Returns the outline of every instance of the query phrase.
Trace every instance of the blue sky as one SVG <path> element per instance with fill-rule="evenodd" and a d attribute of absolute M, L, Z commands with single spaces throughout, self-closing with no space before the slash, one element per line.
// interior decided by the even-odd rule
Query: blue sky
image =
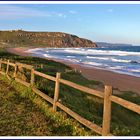
<path fill-rule="evenodd" d="M 18 29 L 22 28 L 23 30 L 36 31 L 56 31 L 69 33 L 77 35 L 81 37 L 90 39 L 94 41 L 110 42 L 117 43 L 130 43 L 136 45 L 140 45 L 140 5 L 130 4 L 132 5 L 122 4 L 123 5 L 117 4 L 82 4 L 57 4 L 53 5 L 49 4 L 39 4 L 37 5 L 33 4 L 29 5 L 29 4 L 4 5 L 0 4 L 0 30 Z"/>

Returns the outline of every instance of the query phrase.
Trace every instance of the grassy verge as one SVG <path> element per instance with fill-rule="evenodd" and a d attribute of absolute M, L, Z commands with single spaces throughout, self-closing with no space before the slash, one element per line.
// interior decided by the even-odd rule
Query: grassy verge
<path fill-rule="evenodd" d="M 95 135 L 79 124 L 74 120 L 69 118 L 66 114 L 61 112 L 57 113 L 54 113 L 47 103 L 41 98 L 33 93 L 30 88 L 27 88 L 15 82 L 10 83 L 5 77 L 1 77 L 0 80 L 0 87 L 2 87 L 0 90 L 0 115 L 1 113 L 0 122 L 0 135 L 3 136 L 84 136 Z"/>
<path fill-rule="evenodd" d="M 103 106 L 103 101 L 100 99 L 96 97 L 88 95 L 84 93 L 69 87 L 62 84 L 61 83 L 60 92 L 60 99 L 59 99 L 63 104 L 79 114 L 85 118 L 101 126 L 102 126 Z M 25 57 L 19 56 L 5 52 L 6 51 L 0 51 L 0 57 L 11 60 L 33 65 L 38 71 L 54 76 L 56 75 L 56 72 L 61 72 L 62 78 L 66 79 L 67 80 L 72 81 L 81 85 L 87 86 L 91 88 L 103 90 L 103 84 L 100 82 L 92 80 L 88 80 L 85 78 L 79 73 L 72 71 L 66 72 L 66 70 L 70 70 L 72 69 L 67 66 L 63 64 L 48 60 L 40 59 L 42 58 Z M 111 128 L 111 132 L 115 135 L 129 135 L 131 136 L 140 135 L 140 128 L 139 130 L 140 122 L 140 118 L 137 114 L 125 109 L 122 107 L 114 103 L 112 103 L 112 111 Z M 36 76 L 35 79 L 35 86 L 42 91 L 51 97 L 53 97 L 54 89 L 54 83 L 50 81 Z M 121 93 L 120 97 L 138 104 L 140 104 L 140 97 L 135 93 L 128 91 L 124 92 L 121 92 Z M 66 118 L 69 116 L 65 115 L 63 116 L 67 116 Z M 40 66 L 43 65 L 43 67 Z"/>

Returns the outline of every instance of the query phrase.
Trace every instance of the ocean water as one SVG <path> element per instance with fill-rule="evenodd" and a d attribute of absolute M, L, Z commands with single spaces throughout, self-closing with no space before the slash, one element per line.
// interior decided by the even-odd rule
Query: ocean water
<path fill-rule="evenodd" d="M 138 77 L 140 77 L 140 46 L 118 46 L 116 47 L 110 47 L 90 48 L 59 48 L 61 49 L 55 48 L 38 48 L 27 50 L 27 52 L 33 54 L 31 55 L 36 56 L 48 58 L 53 58 L 61 60 L 66 60 L 75 63 L 80 64 L 87 67 L 92 67 L 96 68 L 103 69 L 119 73 L 131 75 Z"/>

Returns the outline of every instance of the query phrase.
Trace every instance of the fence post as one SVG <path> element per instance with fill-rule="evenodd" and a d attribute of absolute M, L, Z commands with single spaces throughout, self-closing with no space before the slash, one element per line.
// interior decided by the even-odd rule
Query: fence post
<path fill-rule="evenodd" d="M 43 64 L 40 65 L 41 69 L 43 69 Z"/>
<path fill-rule="evenodd" d="M 15 63 L 15 67 L 14 74 L 14 78 L 16 78 L 17 74 L 18 67 L 17 63 Z"/>
<path fill-rule="evenodd" d="M 61 76 L 61 73 L 57 73 L 56 76 L 55 88 L 54 97 L 53 110 L 53 111 L 57 111 L 57 107 L 56 102 L 58 101 L 59 95 L 59 90 L 60 84 L 59 80 Z"/>
<path fill-rule="evenodd" d="M 35 81 L 34 76 L 34 68 L 32 68 L 31 71 L 31 78 L 30 83 L 32 87 L 34 84 L 34 79 Z"/>
<path fill-rule="evenodd" d="M 2 69 L 2 59 L 0 59 L 0 72 Z"/>
<path fill-rule="evenodd" d="M 8 75 L 9 67 L 9 61 L 8 59 L 7 64 L 6 75 Z"/>
<path fill-rule="evenodd" d="M 111 114 L 111 102 L 110 97 L 112 94 L 112 87 L 110 86 L 105 86 L 104 96 L 104 100 L 103 113 L 103 121 L 102 132 L 102 136 L 106 136 L 110 134 L 110 128 Z"/>

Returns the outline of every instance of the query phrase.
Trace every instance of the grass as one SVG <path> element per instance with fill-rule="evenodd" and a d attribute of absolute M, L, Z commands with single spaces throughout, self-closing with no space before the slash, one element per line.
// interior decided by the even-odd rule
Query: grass
<path fill-rule="evenodd" d="M 60 89 L 60 97 L 59 99 L 61 103 L 62 103 L 85 118 L 101 126 L 102 126 L 103 106 L 103 100 L 100 99 L 94 96 L 88 95 L 75 89 L 69 87 L 65 85 L 61 84 Z M 40 59 L 42 58 L 25 57 L 14 55 L 3 50 L 1 51 L 0 52 L 0 57 L 2 58 L 9 59 L 12 61 L 17 61 L 23 63 L 30 64 L 34 66 L 36 70 L 54 76 L 56 76 L 56 72 L 61 72 L 62 78 L 76 83 L 82 85 L 92 88 L 97 89 L 103 90 L 104 87 L 102 83 L 97 81 L 92 80 L 88 80 L 85 78 L 79 73 L 72 71 L 71 68 L 60 63 L 48 60 Z M 139 136 L 140 134 L 140 119 L 139 115 L 128 110 L 114 103 L 112 103 L 112 109 L 111 128 L 111 132 L 115 135 Z M 53 98 L 54 95 L 54 83 L 51 81 L 42 78 L 36 75 L 35 80 L 35 86 L 46 94 Z M 140 104 L 140 98 L 137 94 L 130 91 L 126 91 L 124 92 L 118 91 L 122 93 L 121 94 L 116 96 L 118 96 L 137 104 Z M 71 70 L 70 72 L 66 72 L 66 70 Z M 43 65 L 43 68 L 41 68 L 41 65 Z"/>
<path fill-rule="evenodd" d="M 66 114 L 60 112 L 55 114 L 44 100 L 33 93 L 32 93 L 31 89 L 28 88 L 28 89 L 21 85 L 15 82 L 10 83 L 5 77 L 1 77 L 0 80 L 0 87 L 2 87 L 0 90 L 0 115 L 1 113 L 0 122 L 0 135 L 3 136 L 74 136 L 81 135 L 85 136 L 88 135 L 92 135 L 95 133 L 92 133 L 83 128 L 83 127 L 74 120 L 69 118 Z"/>

